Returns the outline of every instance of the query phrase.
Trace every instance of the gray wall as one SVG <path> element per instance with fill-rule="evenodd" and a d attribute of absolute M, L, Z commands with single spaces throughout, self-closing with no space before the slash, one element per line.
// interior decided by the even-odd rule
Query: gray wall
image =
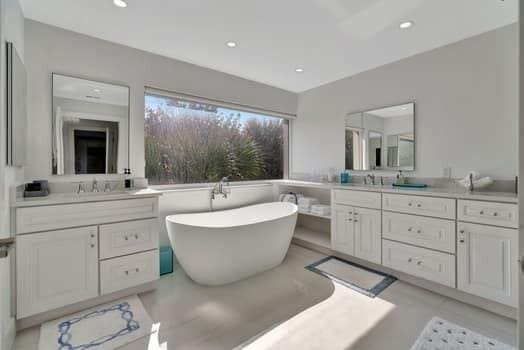
<path fill-rule="evenodd" d="M 5 167 L 6 161 L 5 157 L 6 153 L 5 131 L 6 121 L 6 108 L 5 104 L 6 88 L 6 56 L 5 45 L 6 41 L 12 42 L 22 60 L 24 60 L 24 20 L 22 11 L 17 0 L 0 0 L 0 141 L 0 238 L 4 238 L 11 234 L 10 225 L 9 194 L 10 188 L 23 182 L 24 172 L 24 168 Z M 14 319 L 11 315 L 12 301 L 12 288 L 14 281 L 14 276 L 11 276 L 12 266 L 12 259 L 0 259 L 0 349 L 10 349 L 15 335 L 15 324 Z"/>
<path fill-rule="evenodd" d="M 40 178 L 47 179 L 51 177 L 51 73 L 55 72 L 107 82 L 130 86 L 131 90 L 130 153 L 130 166 L 136 176 L 144 176 L 144 147 L 143 130 L 144 108 L 144 85 L 172 91 L 190 94 L 288 113 L 296 114 L 297 95 L 293 93 L 216 71 L 75 33 L 29 20 L 25 21 L 26 62 L 28 78 L 28 126 L 28 162 L 25 175 L 26 180 Z M 70 180 L 70 177 L 52 177 L 53 181 Z"/>
<path fill-rule="evenodd" d="M 292 129 L 292 172 L 327 171 L 330 167 L 340 171 L 344 166 L 344 118 L 347 113 L 370 109 L 412 101 L 416 102 L 416 176 L 441 177 L 443 167 L 451 167 L 453 177 L 462 177 L 470 168 L 495 177 L 512 179 L 517 173 L 518 105 L 518 27 L 514 24 L 468 39 L 310 90 L 299 95 L 298 118 Z"/>

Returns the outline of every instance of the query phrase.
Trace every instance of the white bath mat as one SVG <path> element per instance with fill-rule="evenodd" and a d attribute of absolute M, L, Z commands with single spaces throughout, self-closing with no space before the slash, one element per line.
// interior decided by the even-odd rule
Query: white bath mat
<path fill-rule="evenodd" d="M 41 327 L 39 346 L 39 350 L 85 350 L 89 349 L 96 350 L 109 350 L 124 345 L 151 334 L 152 330 L 152 322 L 137 295 L 131 297 L 95 307 L 72 315 L 44 323 Z"/>
<path fill-rule="evenodd" d="M 484 336 L 468 329 L 439 318 L 435 317 L 430 320 L 413 346 L 411 350 L 484 350 L 516 350 L 515 348 L 496 340 Z"/>
<path fill-rule="evenodd" d="M 394 277 L 382 273 L 344 260 L 333 256 L 330 256 L 305 267 L 309 270 L 315 272 L 333 280 L 361 293 L 373 298 L 375 297 L 396 280 Z"/>

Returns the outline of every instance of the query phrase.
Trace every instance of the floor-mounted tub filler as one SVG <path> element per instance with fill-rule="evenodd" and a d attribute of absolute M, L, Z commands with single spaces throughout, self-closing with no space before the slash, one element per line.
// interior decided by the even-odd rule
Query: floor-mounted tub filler
<path fill-rule="evenodd" d="M 165 218 L 170 240 L 178 260 L 186 272 L 195 282 L 205 285 L 221 285 L 240 280 L 275 267 L 281 264 L 289 247 L 297 221 L 298 207 L 293 203 L 273 202 L 222 211 L 201 213 L 172 215 Z"/>

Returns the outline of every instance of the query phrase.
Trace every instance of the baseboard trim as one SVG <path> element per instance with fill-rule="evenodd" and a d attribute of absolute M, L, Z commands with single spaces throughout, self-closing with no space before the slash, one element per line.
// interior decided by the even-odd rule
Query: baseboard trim
<path fill-rule="evenodd" d="M 99 305 L 132 295 L 147 292 L 156 289 L 156 285 L 157 281 L 153 281 L 142 285 L 130 288 L 77 303 L 69 305 L 32 316 L 20 319 L 16 321 L 16 331 L 18 331 L 39 325 L 48 321 L 55 319 Z"/>
<path fill-rule="evenodd" d="M 298 239 L 293 239 L 293 243 L 299 246 L 322 253 L 322 254 L 335 256 L 393 276 L 402 281 L 450 298 L 488 311 L 498 315 L 517 320 L 518 316 L 518 309 L 467 293 L 461 291 L 457 289 L 445 286 L 404 273 L 376 264 L 356 258 L 352 256 L 340 253 L 324 247 Z"/>

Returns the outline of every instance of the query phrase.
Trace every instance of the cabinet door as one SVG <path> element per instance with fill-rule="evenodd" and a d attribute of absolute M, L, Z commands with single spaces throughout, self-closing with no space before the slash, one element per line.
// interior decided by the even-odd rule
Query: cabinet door
<path fill-rule="evenodd" d="M 353 214 L 353 209 L 352 207 L 336 205 L 332 215 L 332 226 L 331 239 L 332 249 L 339 252 L 351 255 L 354 255 L 354 237 Z"/>
<path fill-rule="evenodd" d="M 89 299 L 98 296 L 98 235 L 96 226 L 40 233 L 20 236 L 17 240 L 17 317 L 20 319 L 66 305 Z"/>
<path fill-rule="evenodd" d="M 354 242 L 355 246 L 354 251 L 354 255 L 359 258 L 379 264 L 381 263 L 381 218 L 380 211 L 376 210 L 360 208 L 354 208 L 353 216 L 354 228 Z"/>
<path fill-rule="evenodd" d="M 502 303 L 513 306 L 517 306 L 517 258 L 517 244 L 518 230 L 494 227 L 483 225 L 459 223 L 458 228 L 457 260 L 458 286 L 460 290 Z"/>

